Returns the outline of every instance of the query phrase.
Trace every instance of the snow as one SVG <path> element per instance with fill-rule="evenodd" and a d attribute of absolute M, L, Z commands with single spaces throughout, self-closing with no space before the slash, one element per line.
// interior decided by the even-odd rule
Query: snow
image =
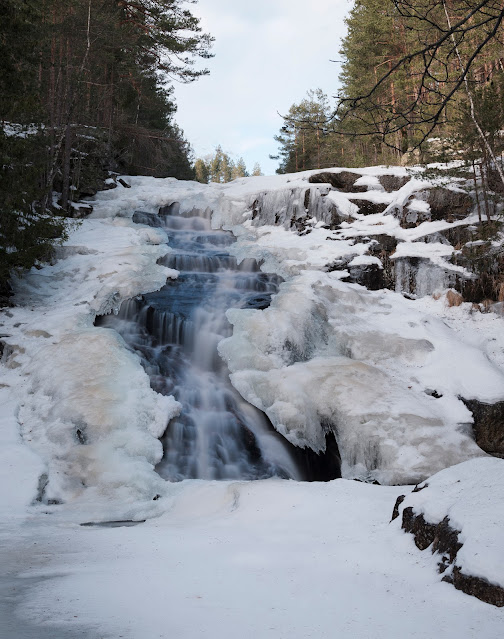
<path fill-rule="evenodd" d="M 376 486 L 350 481 L 354 477 L 392 484 L 421 481 L 440 470 L 427 489 L 406 499 L 431 517 L 448 511 L 464 534 L 463 565 L 477 574 L 503 584 L 501 549 L 495 545 L 502 526 L 501 461 L 488 458 L 473 442 L 470 425 L 473 418 L 459 397 L 491 403 L 504 400 L 504 318 L 474 311 L 469 303 L 449 308 L 445 296 L 407 299 L 392 290 L 370 291 L 346 281 L 346 266 L 380 265 L 367 252 L 375 236 L 390 233 L 404 256 L 420 250 L 434 268 L 448 268 L 448 249 L 415 240 L 459 224 L 474 224 L 474 216 L 455 223 L 428 222 L 404 230 L 390 213 L 427 184 L 416 177 L 395 193 L 385 194 L 378 181 L 379 175 L 408 175 L 404 168 L 375 167 L 358 171 L 367 194 L 342 194 L 308 182 L 311 173 L 242 179 L 222 186 L 127 176 L 131 189 L 120 187 L 96 195 L 93 214 L 76 227 L 55 261 L 15 283 L 17 307 L 0 312 L 0 329 L 5 348 L 0 371 L 0 553 L 8 602 L 16 601 L 16 617 L 7 604 L 7 638 L 84 636 L 139 639 L 224 637 L 377 637 L 499 638 L 502 633 L 503 612 L 455 590 L 436 574 L 436 558 L 418 551 L 397 520 L 389 525 L 393 504 L 405 486 Z M 92 326 L 96 315 L 117 309 L 122 300 L 159 288 L 178 273 L 155 263 L 167 250 L 164 231 L 131 223 L 134 210 L 154 213 L 177 200 L 182 214 L 212 209 L 212 225 L 234 230 L 236 256 L 261 258 L 263 270 L 279 273 L 285 280 L 268 310 L 229 310 L 234 335 L 220 344 L 220 352 L 230 365 L 232 382 L 245 398 L 266 411 L 279 431 L 292 441 L 321 451 L 327 430 L 335 429 L 342 456 L 344 479 L 319 485 L 290 481 L 165 483 L 154 471 L 162 452 L 158 438 L 178 406 L 174 399 L 154 393 L 138 358 L 113 331 Z M 363 216 L 351 201 L 364 198 L 389 203 L 383 214 Z M 81 526 L 85 523 L 148 519 L 134 527 Z M 346 220 L 337 231 L 329 229 L 333 206 Z M 485 530 L 484 552 L 469 543 Z M 253 220 L 254 202 L 269 204 Z M 304 208 L 304 192 L 310 188 L 310 212 Z M 304 227 L 300 234 L 292 231 L 292 220 Z M 280 218 L 276 222 L 274 208 L 283 201 Z"/>
<path fill-rule="evenodd" d="M 116 309 L 121 301 L 142 292 L 159 288 L 177 273 L 155 263 L 167 251 L 160 243 L 167 237 L 156 229 L 136 228 L 129 220 L 85 220 L 75 228 L 69 240 L 59 251 L 60 258 L 54 265 L 30 272 L 23 280 L 16 282 L 18 308 L 4 310 L 1 316 L 2 341 L 7 345 L 3 358 L 2 383 L 12 390 L 11 399 L 18 407 L 5 419 L 9 434 L 6 443 L 13 446 L 14 423 L 18 422 L 17 433 L 30 448 L 34 471 L 28 481 L 31 486 L 36 485 L 39 477 L 45 503 L 85 500 L 94 509 L 109 508 L 110 495 L 121 496 L 123 505 L 154 496 L 166 486 L 152 470 L 161 457 L 162 449 L 159 440 L 170 416 L 178 412 L 178 405 L 172 398 L 160 396 L 150 389 L 149 381 L 141 366 L 139 357 L 127 351 L 124 343 L 114 332 L 93 327 L 94 315 Z M 31 500 L 35 499 L 36 491 L 31 490 Z M 26 495 L 20 501 L 26 503 Z"/>
<path fill-rule="evenodd" d="M 400 513 L 407 507 L 412 507 L 416 514 L 423 514 L 426 522 L 436 524 L 448 516 L 450 528 L 459 531 L 458 539 L 463 545 L 457 554 L 456 565 L 461 568 L 464 574 L 485 579 L 498 586 L 504 587 L 504 547 L 503 543 L 504 511 L 501 506 L 504 502 L 504 460 L 494 459 L 476 459 L 441 471 L 419 486 L 420 491 L 408 495 L 400 507 Z"/>
<path fill-rule="evenodd" d="M 504 397 L 503 371 L 490 362 L 481 350 L 464 341 L 440 320 L 418 313 L 415 303 L 389 291 L 368 292 L 358 285 L 348 285 L 329 274 L 306 272 L 282 285 L 270 307 L 264 311 L 228 311 L 228 318 L 234 326 L 233 336 L 220 343 L 220 350 L 232 372 L 231 381 L 246 399 L 266 412 L 278 430 L 295 444 L 324 450 L 324 434 L 328 428 L 334 429 L 342 456 L 344 476 L 371 477 L 383 483 L 414 483 L 450 464 L 484 454 L 475 444 L 466 426 L 473 419 L 459 397 L 492 403 Z M 444 396 L 437 400 L 426 393 L 433 388 Z M 473 315 L 475 328 L 479 324 Z"/>
<path fill-rule="evenodd" d="M 60 520 L 52 527 L 40 521 L 36 528 L 37 546 L 30 560 L 33 567 L 22 572 L 25 579 L 44 580 L 33 586 L 18 613 L 41 629 L 52 628 L 56 639 L 67 630 L 92 632 L 91 636 L 148 639 L 160 637 L 187 639 L 219 637 L 321 639 L 337 636 L 384 639 L 407 637 L 476 638 L 499 639 L 502 629 L 502 611 L 456 591 L 439 578 L 434 557 L 416 550 L 411 537 L 400 531 L 398 520 L 389 524 L 390 514 L 399 490 L 338 480 L 325 484 L 305 484 L 274 480 L 255 482 L 187 482 L 173 487 L 164 515 L 135 527 L 112 528 L 82 527 Z M 42 566 L 34 565 L 42 555 Z"/>

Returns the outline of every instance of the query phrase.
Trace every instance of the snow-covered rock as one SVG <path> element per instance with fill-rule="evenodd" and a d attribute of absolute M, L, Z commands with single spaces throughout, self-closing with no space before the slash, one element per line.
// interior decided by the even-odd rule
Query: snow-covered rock
<path fill-rule="evenodd" d="M 394 516 L 402 515 L 402 527 L 408 532 L 413 533 L 417 547 L 423 550 L 430 548 L 432 552 L 439 554 L 439 572 L 443 574 L 443 580 L 453 584 L 456 588 L 494 605 L 504 607 L 504 460 L 487 458 L 471 460 L 444 470 L 430 478 L 405 497 L 399 497 L 396 506 Z"/>

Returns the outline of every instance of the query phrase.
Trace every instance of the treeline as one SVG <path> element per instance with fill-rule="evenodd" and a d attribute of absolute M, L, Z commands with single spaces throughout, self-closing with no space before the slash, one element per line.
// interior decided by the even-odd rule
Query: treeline
<path fill-rule="evenodd" d="M 457 156 L 471 163 L 482 158 L 482 172 L 496 170 L 496 157 L 503 151 L 504 107 L 504 69 L 503 28 L 504 8 L 500 0 L 356 0 L 346 20 L 348 31 L 341 48 L 340 92 L 332 104 L 321 91 L 311 91 L 304 100 L 292 106 L 284 117 L 284 124 L 278 136 L 280 165 L 278 173 L 332 166 L 360 166 L 372 164 L 398 164 L 406 153 L 416 153 L 412 159 L 452 159 Z"/>
<path fill-rule="evenodd" d="M 262 175 L 260 164 L 255 163 L 251 175 L 248 171 L 245 162 L 241 157 L 235 162 L 228 153 L 224 152 L 219 144 L 214 153 L 203 158 L 197 158 L 194 165 L 195 180 L 205 184 L 210 182 L 219 183 L 226 183 L 241 177 L 258 176 Z"/>
<path fill-rule="evenodd" d="M 72 202 L 80 196 L 93 194 L 111 169 L 119 172 L 190 179 L 194 176 L 188 144 L 174 120 L 176 108 L 172 94 L 172 81 L 191 82 L 208 71 L 194 65 L 198 58 L 209 58 L 212 38 L 202 32 L 198 21 L 188 9 L 184 0 L 0 0 L 0 287 L 13 267 L 24 268 L 47 256 L 55 240 L 64 234 L 65 224 L 61 216 L 72 214 Z"/>

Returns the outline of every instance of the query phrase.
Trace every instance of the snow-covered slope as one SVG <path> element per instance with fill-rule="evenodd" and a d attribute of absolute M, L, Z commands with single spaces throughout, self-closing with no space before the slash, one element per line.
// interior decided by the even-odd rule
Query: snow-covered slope
<path fill-rule="evenodd" d="M 7 345 L 2 372 L 16 391 L 23 437 L 42 458 L 49 480 L 41 498 L 46 501 L 72 499 L 86 488 L 128 491 L 151 499 L 163 490 L 152 468 L 162 452 L 157 438 L 176 409 L 176 403 L 151 391 L 137 360 L 112 333 L 93 327 L 94 316 L 118 306 L 121 300 L 161 286 L 167 276 L 177 276 L 154 262 L 166 249 L 162 230 L 132 225 L 129 219 L 135 210 L 157 213 L 160 207 L 179 202 L 181 215 L 195 209 L 211 209 L 213 226 L 231 228 L 238 238 L 233 250 L 239 258 L 254 257 L 263 261 L 263 270 L 276 272 L 286 278 L 269 310 L 234 310 L 228 314 L 235 334 L 219 346 L 232 372 L 231 381 L 247 400 L 265 411 L 278 430 L 295 444 L 323 451 L 326 431 L 334 431 L 340 448 L 344 476 L 376 479 L 382 483 L 414 483 L 443 468 L 485 453 L 475 445 L 471 430 L 472 416 L 460 398 L 490 403 L 504 399 L 504 321 L 496 315 L 476 313 L 469 304 L 449 308 L 443 295 L 408 299 L 391 290 L 370 291 L 346 280 L 353 267 L 381 269 L 379 258 L 371 254 L 377 238 L 387 235 L 399 243 L 393 257 L 425 254 L 438 275 L 462 269 L 444 259 L 454 250 L 446 244 L 418 242 L 421 237 L 475 221 L 470 210 L 464 219 L 428 221 L 428 191 L 432 183 L 409 177 L 404 169 L 379 167 L 359 170 L 360 178 L 336 168 L 326 174 L 346 177 L 351 193 L 321 181 L 318 172 L 239 180 L 222 186 L 139 177 L 127 178 L 133 187 L 108 190 L 95 197 L 93 214 L 73 233 L 57 264 L 33 271 L 17 288 L 18 307 L 2 314 L 2 339 Z M 417 225 L 405 229 L 399 220 L 405 209 L 424 215 Z M 382 213 L 359 213 L 359 201 L 382 206 Z M 121 467 L 124 460 L 135 465 L 135 471 Z"/>
<path fill-rule="evenodd" d="M 411 505 L 428 518 L 450 514 L 464 535 L 463 567 L 499 584 L 504 584 L 498 546 L 503 503 L 494 486 L 502 474 L 503 461 L 486 457 L 472 440 L 471 415 L 458 396 L 490 403 L 504 399 L 504 330 L 501 316 L 474 311 L 469 303 L 448 307 L 445 295 L 408 299 L 395 290 L 370 290 L 344 279 L 354 269 L 385 266 L 372 249 L 384 234 L 399 242 L 399 255 L 417 255 L 422 235 L 473 223 L 472 216 L 451 222 L 426 220 L 404 229 L 391 210 L 427 213 L 426 200 L 416 196 L 430 186 L 417 178 L 387 193 L 379 179 L 392 171 L 381 167 L 360 171 L 360 193 L 347 193 L 309 180 L 311 174 L 244 179 L 228 185 L 206 185 L 148 178 L 127 178 L 133 188 L 118 188 L 97 195 L 93 215 L 74 231 L 55 264 L 33 271 L 17 285 L 17 307 L 0 312 L 0 333 L 4 349 L 0 373 L 0 561 L 2 568 L 0 614 L 6 639 L 63 639 L 68 636 L 197 639 L 205 637 L 351 637 L 355 639 L 409 637 L 501 639 L 503 612 L 456 591 L 436 574 L 437 557 L 418 552 L 411 537 L 400 530 L 400 520 L 388 524 L 394 502 L 405 487 L 372 486 L 347 480 L 316 484 L 269 480 L 258 482 L 163 482 L 153 470 L 162 453 L 158 438 L 178 403 L 152 391 L 139 360 L 113 332 L 92 326 L 96 315 L 118 307 L 122 300 L 159 287 L 178 274 L 155 263 L 166 250 L 163 231 L 131 224 L 134 210 L 152 212 L 178 201 L 181 211 L 212 209 L 214 226 L 231 227 L 237 236 L 236 255 L 262 258 L 264 268 L 286 278 L 269 309 L 230 311 L 235 334 L 220 347 L 232 370 L 232 381 L 242 394 L 269 414 L 276 427 L 295 443 L 321 449 L 327 429 L 336 432 L 346 474 L 393 483 L 423 479 L 445 466 L 480 457 L 440 473 L 425 491 L 408 495 L 403 508 Z M 445 261 L 451 250 L 425 242 L 431 265 L 424 270 L 426 291 L 432 274 L 461 272 Z M 79 524 L 152 518 L 140 526 L 114 528 Z M 355 201 L 366 197 L 384 210 L 363 215 Z M 483 532 L 486 541 L 480 548 L 471 542 Z M 401 168 L 395 177 L 407 177 Z"/>

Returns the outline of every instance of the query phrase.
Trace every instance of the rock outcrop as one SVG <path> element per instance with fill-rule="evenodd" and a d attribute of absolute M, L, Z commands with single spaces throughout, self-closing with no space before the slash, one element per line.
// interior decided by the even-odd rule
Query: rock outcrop
<path fill-rule="evenodd" d="M 366 186 L 355 186 L 355 182 L 362 176 L 359 174 L 347 171 L 342 171 L 337 173 L 329 172 L 323 172 L 312 175 L 309 178 L 309 183 L 314 184 L 330 184 L 332 187 L 347 193 L 358 193 L 365 192 L 368 190 Z"/>
<path fill-rule="evenodd" d="M 504 458 L 504 402 L 498 402 L 494 404 L 487 404 L 474 400 L 463 400 L 465 404 L 472 413 L 474 421 L 473 427 L 476 443 L 486 452 L 494 456 Z"/>

